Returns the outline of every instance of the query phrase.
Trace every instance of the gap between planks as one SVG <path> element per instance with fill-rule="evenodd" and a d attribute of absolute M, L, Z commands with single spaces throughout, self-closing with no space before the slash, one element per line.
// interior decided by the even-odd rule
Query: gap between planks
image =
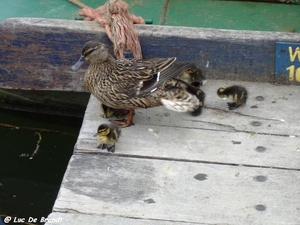
<path fill-rule="evenodd" d="M 233 166 L 240 167 L 259 168 L 274 169 L 281 170 L 300 171 L 300 169 L 296 168 L 292 168 L 275 166 L 266 166 L 260 165 L 242 164 L 233 163 L 219 162 L 214 161 L 194 160 L 185 159 L 173 158 L 169 158 L 153 156 L 131 155 L 133 154 L 123 154 L 104 152 L 88 152 L 90 151 L 85 152 L 81 151 L 80 153 L 76 153 L 73 155 L 81 155 L 86 154 L 95 155 L 99 155 L 115 157 L 133 158 L 138 159 L 151 159 L 168 161 L 181 162 L 197 163 L 205 164 L 218 165 Z"/>

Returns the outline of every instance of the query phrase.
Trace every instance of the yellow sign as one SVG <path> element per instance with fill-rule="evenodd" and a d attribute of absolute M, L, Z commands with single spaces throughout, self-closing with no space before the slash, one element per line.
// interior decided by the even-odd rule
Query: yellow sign
<path fill-rule="evenodd" d="M 299 82 L 300 84 L 300 43 L 276 43 L 276 52 L 275 73 L 275 77 L 277 78 L 280 76 L 286 76 L 290 82 Z"/>

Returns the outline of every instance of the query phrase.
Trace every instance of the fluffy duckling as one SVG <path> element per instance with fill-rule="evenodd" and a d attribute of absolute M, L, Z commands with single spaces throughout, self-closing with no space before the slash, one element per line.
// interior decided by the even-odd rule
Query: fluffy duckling
<path fill-rule="evenodd" d="M 109 52 L 105 45 L 96 41 L 89 41 L 84 46 L 82 50 L 82 54 L 79 60 L 71 69 L 76 71 L 86 61 L 91 62 L 84 76 L 84 81 L 86 89 L 91 93 L 103 104 L 114 109 L 126 109 L 129 111 L 127 119 L 117 120 L 111 121 L 123 127 L 133 125 L 132 121 L 135 109 L 155 107 L 162 105 L 171 110 L 179 112 L 191 112 L 195 110 L 199 107 L 199 101 L 196 95 L 190 93 L 180 86 L 174 79 L 190 68 L 195 68 L 195 64 L 191 63 L 174 63 L 177 58 L 155 58 L 142 60 L 128 59 L 115 59 Z"/>
<path fill-rule="evenodd" d="M 180 75 L 179 79 L 189 84 L 192 84 L 194 82 L 198 82 L 200 87 L 206 83 L 206 79 L 202 72 L 199 68 L 195 67 L 191 67 L 185 71 Z"/>
<path fill-rule="evenodd" d="M 125 116 L 129 113 L 129 111 L 125 109 L 117 109 L 111 108 L 103 104 L 101 104 L 100 109 L 100 116 L 103 118 L 110 118 L 112 117 L 121 118 Z"/>
<path fill-rule="evenodd" d="M 217 93 L 220 98 L 227 98 L 232 100 L 234 102 L 229 102 L 227 103 L 229 110 L 231 110 L 236 109 L 242 105 L 246 104 L 246 102 L 248 95 L 247 91 L 244 87 L 236 85 L 231 86 L 226 88 L 219 88 L 217 92 Z"/>
<path fill-rule="evenodd" d="M 112 124 L 102 124 L 98 127 L 97 132 L 94 136 L 95 138 L 96 136 L 100 144 L 97 148 L 102 149 L 107 149 L 108 152 L 115 152 L 115 144 L 118 140 L 121 134 L 121 130 L 118 125 Z"/>

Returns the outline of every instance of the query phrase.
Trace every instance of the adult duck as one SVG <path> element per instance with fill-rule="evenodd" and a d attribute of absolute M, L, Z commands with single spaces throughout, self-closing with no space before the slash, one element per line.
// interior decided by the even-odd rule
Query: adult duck
<path fill-rule="evenodd" d="M 176 78 L 185 71 L 191 68 L 195 68 L 195 65 L 191 63 L 174 63 L 177 58 L 154 58 L 141 60 L 129 59 L 115 59 L 109 52 L 106 46 L 100 42 L 96 41 L 89 41 L 83 47 L 81 56 L 77 63 L 70 68 L 74 71 L 80 68 L 86 60 L 90 64 L 84 76 L 84 82 L 86 89 L 96 97 L 102 104 L 115 109 L 128 109 L 129 111 L 127 119 L 116 120 L 112 121 L 122 127 L 131 126 L 134 113 L 134 109 L 155 107 L 163 105 L 168 109 L 179 112 L 192 112 L 199 107 L 199 99 L 195 95 L 188 92 Z"/>

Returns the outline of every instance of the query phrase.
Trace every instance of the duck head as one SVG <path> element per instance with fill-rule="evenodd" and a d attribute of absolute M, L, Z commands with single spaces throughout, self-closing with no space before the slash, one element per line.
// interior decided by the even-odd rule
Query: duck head
<path fill-rule="evenodd" d="M 79 59 L 76 64 L 74 64 L 71 68 L 71 70 L 75 71 L 79 69 L 84 63 L 85 61 L 93 63 L 93 62 L 97 63 L 101 63 L 105 61 L 111 56 L 109 52 L 108 51 L 107 47 L 103 44 L 97 41 L 89 41 L 84 45 L 82 49 L 82 53 Z"/>

